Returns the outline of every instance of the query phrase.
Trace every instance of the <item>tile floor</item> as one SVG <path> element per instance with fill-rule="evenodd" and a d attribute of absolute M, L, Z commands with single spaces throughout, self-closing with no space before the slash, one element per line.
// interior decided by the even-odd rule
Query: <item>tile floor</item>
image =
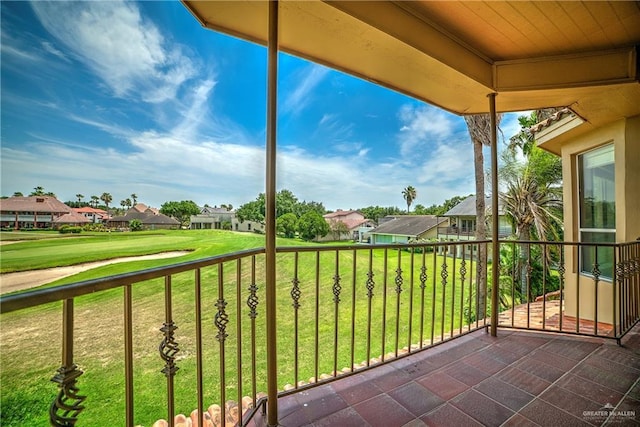
<path fill-rule="evenodd" d="M 615 340 L 501 329 L 495 339 L 482 330 L 474 332 L 421 352 L 317 387 L 297 392 L 279 399 L 279 423 L 284 427 L 307 426 L 379 426 L 383 427 L 406 426 L 574 426 L 602 425 L 623 426 L 640 426 L 640 323 L 622 341 L 623 346 L 618 346 Z M 267 423 L 258 415 L 249 425 L 262 426 Z"/>

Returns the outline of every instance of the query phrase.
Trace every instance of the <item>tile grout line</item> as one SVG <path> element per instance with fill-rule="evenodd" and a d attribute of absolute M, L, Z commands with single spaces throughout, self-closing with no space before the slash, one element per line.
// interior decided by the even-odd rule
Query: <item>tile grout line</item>
<path fill-rule="evenodd" d="M 568 375 L 573 371 L 590 356 L 600 349 L 604 343 L 600 343 L 596 348 L 587 354 L 580 360 L 575 364 L 573 368 L 566 372 L 554 381 L 548 386 L 543 390 L 528 403 L 521 408 L 511 417 L 504 422 L 507 422 L 516 415 L 529 406 L 538 399 L 540 399 L 539 396 L 543 394 L 548 390 L 555 385 L 562 379 Z M 560 408 L 553 404 L 549 402 L 545 401 L 545 402 L 558 409 L 568 414 L 574 418 L 579 419 L 575 415 L 568 412 L 562 408 Z M 557 338 L 553 338 L 553 339 L 539 348 L 557 340 Z M 535 422 L 526 417 L 529 421 Z"/>
<path fill-rule="evenodd" d="M 609 412 L 609 416 L 607 418 L 601 425 L 607 425 L 607 424 L 611 419 L 613 415 L 624 401 L 626 397 L 628 397 L 629 396 L 631 391 L 636 385 L 640 384 L 640 376 L 639 376 L 634 383 L 627 391 L 616 405 L 614 409 L 612 409 L 614 410 Z"/>

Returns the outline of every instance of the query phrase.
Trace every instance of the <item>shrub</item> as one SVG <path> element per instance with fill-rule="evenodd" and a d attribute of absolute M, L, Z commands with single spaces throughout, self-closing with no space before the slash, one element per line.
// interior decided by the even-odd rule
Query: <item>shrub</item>
<path fill-rule="evenodd" d="M 61 227 L 60 226 L 59 233 L 64 234 L 68 234 L 72 233 L 74 234 L 78 234 L 82 232 L 82 228 L 78 226 L 75 226 L 65 225 Z"/>
<path fill-rule="evenodd" d="M 131 231 L 139 231 L 143 229 L 143 225 L 141 221 L 137 219 L 134 219 L 129 222 L 129 227 Z"/>

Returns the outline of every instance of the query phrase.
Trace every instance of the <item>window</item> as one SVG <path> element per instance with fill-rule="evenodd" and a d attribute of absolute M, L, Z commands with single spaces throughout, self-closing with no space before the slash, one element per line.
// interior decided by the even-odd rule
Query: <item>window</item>
<path fill-rule="evenodd" d="M 579 223 L 580 241 L 587 243 L 615 243 L 615 182 L 614 159 L 614 148 L 612 144 L 584 153 L 578 157 L 579 191 L 579 206 L 580 214 Z M 592 274 L 596 262 L 602 277 L 612 279 L 613 275 L 614 249 L 609 247 L 584 246 L 580 252 L 580 268 L 583 273 Z"/>

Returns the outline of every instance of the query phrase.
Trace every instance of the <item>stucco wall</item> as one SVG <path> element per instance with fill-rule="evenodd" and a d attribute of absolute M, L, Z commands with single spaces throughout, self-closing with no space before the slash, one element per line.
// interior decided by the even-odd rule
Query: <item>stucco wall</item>
<path fill-rule="evenodd" d="M 620 120 L 582 135 L 564 143 L 561 150 L 563 171 L 563 185 L 565 241 L 574 242 L 579 241 L 577 156 L 589 150 L 608 144 L 614 143 L 616 202 L 616 241 L 620 243 L 634 240 L 640 236 L 640 115 L 630 119 Z M 574 247 L 566 247 L 565 254 L 566 280 L 565 285 L 565 315 L 574 316 L 578 315 L 582 319 L 595 320 L 596 298 L 597 300 L 597 318 L 599 322 L 613 323 L 613 290 L 610 280 L 600 280 L 596 290 L 593 278 L 582 273 L 578 278 L 578 250 Z"/>

